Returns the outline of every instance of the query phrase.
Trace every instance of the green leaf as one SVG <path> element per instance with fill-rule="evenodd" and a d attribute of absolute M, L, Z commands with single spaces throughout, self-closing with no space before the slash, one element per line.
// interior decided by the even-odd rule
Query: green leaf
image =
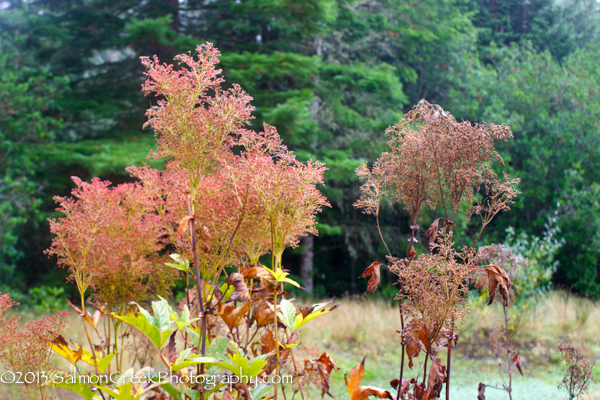
<path fill-rule="evenodd" d="M 137 389 L 132 393 L 133 384 L 130 382 L 119 386 L 117 390 L 107 387 L 100 387 L 99 389 L 107 393 L 116 400 L 136 400 L 141 397 L 145 393 L 141 389 Z"/>
<path fill-rule="evenodd" d="M 183 332 L 185 328 L 189 326 L 193 323 L 199 320 L 199 318 L 190 319 L 190 311 L 187 305 L 184 305 L 184 309 L 182 311 L 180 316 L 174 312 L 170 314 L 171 318 L 175 323 L 180 331 Z"/>
<path fill-rule="evenodd" d="M 271 386 L 262 384 L 263 383 L 257 383 L 254 388 L 250 390 L 250 396 L 252 400 L 261 400 L 271 392 L 272 388 Z"/>
<path fill-rule="evenodd" d="M 296 282 L 286 277 L 290 274 L 280 269 L 273 270 L 266 267 L 265 267 L 274 277 L 277 283 L 289 283 L 297 287 L 302 289 L 302 287 Z"/>
<path fill-rule="evenodd" d="M 59 383 L 55 381 L 50 381 L 46 384 L 49 386 L 52 386 L 64 388 L 73 392 L 81 396 L 87 400 L 90 400 L 94 398 L 96 394 L 92 392 L 89 385 L 81 383 L 75 378 L 75 382 L 70 382 L 66 379 Z"/>
<path fill-rule="evenodd" d="M 190 263 L 186 260 L 180 258 L 182 257 L 178 254 L 174 253 L 169 256 L 176 262 L 174 263 L 166 263 L 164 264 L 168 266 L 185 272 L 189 272 Z"/>
<path fill-rule="evenodd" d="M 139 312 L 144 316 L 151 325 L 156 325 L 156 319 L 146 310 L 138 304 L 134 302 L 134 303 L 138 308 Z"/>
<path fill-rule="evenodd" d="M 179 400 L 183 398 L 183 397 L 179 391 L 170 383 L 166 383 L 161 385 L 162 388 L 175 400 Z"/>
<path fill-rule="evenodd" d="M 175 363 L 171 367 L 172 372 L 176 372 L 186 367 L 203 363 L 206 364 L 215 364 L 223 361 L 211 357 L 207 357 L 195 356 L 189 357 L 190 353 L 191 353 L 192 349 L 185 349 L 180 355 Z"/>
<path fill-rule="evenodd" d="M 117 354 L 118 353 L 110 353 L 103 358 L 99 360 L 97 360 L 97 366 L 100 372 L 104 373 L 104 372 L 110 363 Z"/>
<path fill-rule="evenodd" d="M 118 316 L 113 313 L 112 316 L 133 326 L 139 330 L 147 336 L 155 345 L 159 350 L 163 347 L 162 346 L 173 332 L 172 330 L 161 331 L 158 327 L 150 323 L 143 312 L 141 316 L 134 317 L 130 316 Z"/>
<path fill-rule="evenodd" d="M 156 321 L 155 326 L 162 332 L 168 330 L 172 324 L 170 316 L 170 311 L 171 307 L 165 299 L 161 299 L 160 301 L 152 301 L 152 309 L 153 309 Z"/>
<path fill-rule="evenodd" d="M 192 340 L 193 343 L 198 349 L 201 345 L 201 334 L 197 332 L 193 326 L 189 326 L 188 328 L 187 326 L 187 332 L 189 336 Z"/>
<path fill-rule="evenodd" d="M 251 361 L 247 358 L 238 354 L 228 354 L 229 361 L 220 362 L 214 364 L 228 370 L 232 372 L 239 377 L 246 376 L 250 378 L 258 376 L 262 371 L 263 368 L 266 364 L 266 360 L 259 359 L 258 357 Z"/>
<path fill-rule="evenodd" d="M 292 330 L 292 332 L 296 330 L 295 324 L 296 310 L 292 302 L 286 299 L 282 299 L 279 306 L 280 310 L 278 313 L 279 318 Z"/>
<path fill-rule="evenodd" d="M 313 306 L 311 313 L 304 317 L 302 314 L 297 314 L 295 322 L 295 330 L 299 329 L 302 326 L 313 319 L 316 318 L 333 310 L 339 306 L 339 304 L 332 307 L 328 309 L 323 309 L 335 299 L 333 298 L 325 302 L 317 304 Z"/>
<path fill-rule="evenodd" d="M 227 354 L 227 350 L 231 343 L 228 338 L 224 336 L 220 336 L 212 340 L 206 352 L 210 356 L 216 358 L 222 358 Z M 237 353 L 237 350 L 234 345 L 234 349 Z"/>

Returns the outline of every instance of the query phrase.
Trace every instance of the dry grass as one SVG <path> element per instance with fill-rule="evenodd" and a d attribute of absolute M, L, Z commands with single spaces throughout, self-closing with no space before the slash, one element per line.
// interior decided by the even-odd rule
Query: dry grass
<path fill-rule="evenodd" d="M 386 302 L 360 298 L 342 300 L 342 306 L 333 313 L 314 321 L 305 328 L 301 336 L 302 341 L 316 343 L 335 357 L 340 358 L 341 370 L 335 378 L 338 383 L 336 393 L 347 396 L 343 386 L 343 376 L 366 355 L 368 368 L 373 373 L 365 375 L 365 382 L 385 386 L 397 373 L 400 354 L 399 336 L 396 332 L 400 325 L 397 308 Z M 560 383 L 562 371 L 556 346 L 560 340 L 568 341 L 581 348 L 590 359 L 595 360 L 600 356 L 600 303 L 565 295 L 562 291 L 551 294 L 535 306 L 521 306 L 513 310 L 518 315 L 511 323 L 511 338 L 522 351 L 522 357 L 526 379 L 539 380 L 545 390 L 554 391 L 555 397 L 544 397 L 560 399 L 562 393 L 552 389 Z M 498 305 L 487 306 L 487 297 L 471 297 L 471 311 L 466 317 L 460 332 L 459 345 L 453 359 L 454 378 L 458 384 L 473 387 L 465 389 L 469 396 L 457 393 L 452 399 L 475 398 L 479 379 L 495 384 L 499 378 L 488 340 L 493 323 L 501 324 L 503 309 Z M 594 386 L 586 399 L 600 399 L 600 391 Z M 524 381 L 523 385 L 533 387 L 530 381 Z M 496 393 L 490 393 L 488 398 L 493 399 Z M 515 394 L 520 392 L 517 386 Z"/>
<path fill-rule="evenodd" d="M 600 304 L 555 291 L 535 307 L 519 308 L 519 315 L 512 323 L 512 338 L 522 350 L 525 378 L 516 377 L 515 399 L 530 398 L 529 390 L 539 393 L 544 392 L 544 399 L 562 399 L 564 394 L 554 388 L 560 383 L 562 371 L 556 347 L 560 340 L 568 341 L 581 348 L 590 359 L 594 360 L 600 357 Z M 387 382 L 397 375 L 400 354 L 399 337 L 395 330 L 400 329 L 398 309 L 389 302 L 362 297 L 342 299 L 340 308 L 306 325 L 301 335 L 300 342 L 317 344 L 337 360 L 340 370 L 332 374 L 332 392 L 337 399 L 347 399 L 348 395 L 343 382 L 343 376 L 366 355 L 367 361 L 364 383 L 389 388 Z M 488 342 L 488 336 L 494 321 L 500 324 L 502 310 L 498 305 L 486 306 L 486 298 L 471 297 L 472 307 L 460 331 L 459 347 L 453 358 L 453 381 L 456 385 L 452 393 L 452 400 L 475 399 L 477 384 L 481 379 L 495 384 L 500 381 Z M 85 342 L 81 324 L 74 319 L 74 323 L 66 333 L 65 338 Z M 0 384 L 0 399 L 18 399 L 15 385 Z M 489 390 L 488 400 L 507 397 L 503 392 Z M 57 397 L 65 400 L 78 399 L 72 393 L 60 391 Z M 600 399 L 600 392 L 595 385 L 586 400 Z M 309 399 L 320 399 L 320 393 L 313 391 Z"/>
<path fill-rule="evenodd" d="M 553 349 L 560 340 L 568 341 L 579 347 L 583 348 L 587 355 L 600 355 L 600 304 L 571 296 L 567 300 L 567 296 L 561 292 L 554 292 L 534 307 L 516 307 L 513 311 L 516 315 L 511 324 L 511 339 L 521 346 L 533 346 L 536 350 L 536 355 L 542 355 L 538 348 L 545 347 Z M 317 342 L 334 350 L 354 352 L 378 359 L 383 349 L 387 351 L 398 347 L 399 337 L 394 331 L 400 328 L 398 309 L 387 302 L 362 298 L 342 299 L 340 308 L 327 316 L 313 321 L 304 330 L 301 338 L 308 342 Z M 471 310 L 460 329 L 460 342 L 462 351 L 472 348 L 466 346 L 466 341 L 478 346 L 486 345 L 493 322 L 500 323 L 502 319 L 502 310 L 499 305 L 486 306 L 487 298 L 481 297 L 471 297 Z M 478 351 L 471 356 L 477 357 L 485 355 Z"/>

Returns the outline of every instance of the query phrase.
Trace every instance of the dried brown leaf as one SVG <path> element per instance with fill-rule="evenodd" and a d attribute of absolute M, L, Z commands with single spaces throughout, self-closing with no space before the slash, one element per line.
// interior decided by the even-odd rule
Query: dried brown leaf
<path fill-rule="evenodd" d="M 257 322 L 258 327 L 268 326 L 273 324 L 275 315 L 273 310 L 270 304 L 264 299 L 259 302 L 257 306 L 254 307 L 253 312 L 252 318 Z"/>
<path fill-rule="evenodd" d="M 489 297 L 490 299 L 488 305 L 492 304 L 494 300 L 496 292 L 498 288 L 503 299 L 503 304 L 507 307 L 510 297 L 510 287 L 511 285 L 510 278 L 504 269 L 494 264 L 491 264 L 484 267 L 487 273 L 489 285 L 488 289 L 489 291 Z"/>
<path fill-rule="evenodd" d="M 230 329 L 232 329 L 237 326 L 241 324 L 246 313 L 250 312 L 250 303 L 249 301 L 238 307 L 235 307 L 235 305 L 231 304 L 224 306 L 222 310 L 220 315 Z"/>
<path fill-rule="evenodd" d="M 102 315 L 99 311 L 96 311 L 93 317 L 92 316 L 88 311 L 83 312 L 80 308 L 75 305 L 67 298 L 65 298 L 67 305 L 76 312 L 79 316 L 84 318 L 87 322 L 95 328 L 97 328 L 98 323 Z"/>
<path fill-rule="evenodd" d="M 431 250 L 436 240 L 439 228 L 439 222 L 441 218 L 441 217 L 434 220 L 428 230 L 426 231 L 425 236 L 429 237 L 429 245 L 428 243 L 429 250 Z"/>
<path fill-rule="evenodd" d="M 182 241 L 185 233 L 189 227 L 189 222 L 195 218 L 192 216 L 184 216 L 180 222 L 177 232 L 177 240 Z"/>
<path fill-rule="evenodd" d="M 402 384 L 399 395 L 399 398 L 402 399 L 410 389 L 411 385 L 416 382 L 414 378 L 410 379 L 404 379 L 402 380 Z M 390 380 L 390 385 L 396 390 L 398 390 L 399 378 L 397 378 L 391 381 Z"/>
<path fill-rule="evenodd" d="M 381 263 L 376 261 L 375 261 L 367 268 L 359 278 L 365 278 L 369 277 L 367 293 L 374 293 L 376 290 L 380 282 L 380 267 Z"/>
<path fill-rule="evenodd" d="M 255 279 L 259 279 L 261 287 L 272 287 L 276 286 L 276 281 L 273 275 L 265 268 L 261 266 L 255 266 L 250 268 L 243 271 L 243 275 L 245 280 Z"/>
<path fill-rule="evenodd" d="M 441 359 L 435 358 L 432 363 L 430 371 L 429 370 L 428 387 L 431 391 L 432 395 L 435 397 L 439 396 L 443 386 L 443 383 L 446 382 L 445 366 L 441 365 Z"/>
<path fill-rule="evenodd" d="M 351 400 L 363 400 L 367 399 L 371 396 L 374 396 L 378 398 L 393 399 L 393 398 L 389 391 L 373 387 L 364 387 L 359 385 L 364 375 L 364 368 L 366 356 L 365 356 L 359 365 L 355 366 L 351 371 L 349 375 L 344 377 L 346 385 L 349 391 Z"/>
<path fill-rule="evenodd" d="M 318 359 L 312 360 L 305 360 L 305 370 L 309 371 L 315 369 L 319 372 L 321 379 L 322 398 L 326 394 L 333 398 L 329 391 L 330 389 L 330 375 L 332 370 L 339 370 L 333 359 L 326 353 L 323 353 Z"/>
<path fill-rule="evenodd" d="M 231 273 L 224 282 L 234 287 L 234 291 L 229 299 L 232 301 L 237 301 L 244 302 L 251 301 L 249 290 L 244 280 L 244 276 L 239 273 Z"/>

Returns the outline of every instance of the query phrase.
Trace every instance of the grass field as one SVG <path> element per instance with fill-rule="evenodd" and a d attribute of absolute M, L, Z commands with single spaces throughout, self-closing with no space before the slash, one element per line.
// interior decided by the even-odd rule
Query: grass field
<path fill-rule="evenodd" d="M 546 400 L 563 399 L 565 393 L 557 389 L 563 373 L 556 349 L 557 343 L 561 340 L 569 341 L 582 349 L 587 356 L 594 360 L 600 354 L 600 304 L 554 292 L 535 307 L 521 312 L 511 325 L 513 330 L 511 340 L 521 349 L 524 377 L 513 374 L 513 400 L 541 399 Z M 344 376 L 366 356 L 366 373 L 362 384 L 390 389 L 389 381 L 398 376 L 400 352 L 399 336 L 396 332 L 399 327 L 398 310 L 389 303 L 363 298 L 349 298 L 341 300 L 339 309 L 307 324 L 300 337 L 301 342 L 316 344 L 335 359 L 340 370 L 332 374 L 331 393 L 338 399 L 350 399 L 344 383 Z M 493 321 L 500 323 L 501 310 L 498 305 L 486 306 L 484 298 L 472 298 L 471 309 L 461 329 L 458 347 L 453 353 L 453 362 L 451 380 L 451 398 L 455 400 L 476 399 L 478 382 L 495 385 L 502 383 L 496 362 L 492 355 L 488 337 Z M 0 399 L 12 400 L 18 398 L 16 385 L 0 385 Z M 509 398 L 504 391 L 487 388 L 486 398 L 490 400 Z M 77 340 L 83 339 L 78 323 L 73 325 L 65 336 Z M 585 399 L 600 399 L 600 386 L 593 386 Z M 76 395 L 66 391 L 59 391 L 56 397 L 60 399 L 78 399 Z M 310 400 L 320 398 L 320 390 L 313 389 L 308 391 Z M 423 356 L 415 364 L 416 371 Z M 409 370 L 408 376 L 412 377 L 415 373 Z M 594 372 L 598 378 L 598 367 Z"/>
<path fill-rule="evenodd" d="M 600 306 L 585 299 L 567 298 L 564 293 L 558 292 L 552 294 L 534 309 L 526 310 L 514 321 L 512 341 L 521 348 L 524 377 L 513 375 L 513 399 L 564 399 L 564 393 L 556 389 L 564 374 L 555 345 L 561 340 L 569 341 L 578 346 L 592 359 L 600 354 Z M 389 381 L 398 376 L 400 355 L 399 335 L 394 333 L 399 327 L 398 310 L 383 302 L 348 299 L 342 302 L 342 306 L 332 314 L 317 320 L 304 331 L 301 339 L 317 343 L 336 358 L 340 370 L 332 375 L 332 394 L 339 399 L 349 399 L 343 376 L 366 355 L 366 371 L 363 384 L 376 386 L 389 389 Z M 501 309 L 499 305 L 486 306 L 483 299 L 473 298 L 470 314 L 466 317 L 459 340 L 458 349 L 454 352 L 451 380 L 451 398 L 456 400 L 476 399 L 478 382 L 501 386 L 501 379 L 489 345 L 488 336 L 493 322 L 501 323 Z M 504 391 L 487 388 L 486 399 L 503 399 L 508 397 Z M 593 387 L 586 399 L 600 399 L 600 388 Z"/>

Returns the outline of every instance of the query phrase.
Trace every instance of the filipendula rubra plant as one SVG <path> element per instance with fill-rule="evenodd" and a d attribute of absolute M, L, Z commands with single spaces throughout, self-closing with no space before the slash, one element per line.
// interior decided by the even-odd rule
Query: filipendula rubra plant
<path fill-rule="evenodd" d="M 9 318 L 8 310 L 18 304 L 11 299 L 9 294 L 0 294 L 0 365 L 9 372 L 3 373 L 3 384 L 20 382 L 19 389 L 23 398 L 32 399 L 55 399 L 54 392 L 46 384 L 57 370 L 50 361 L 52 352 L 48 346 L 48 342 L 53 342 L 60 336 L 67 325 L 68 311 L 59 311 L 52 315 L 38 320 L 31 321 L 19 326 L 20 317 Z"/>
<path fill-rule="evenodd" d="M 316 234 L 316 215 L 327 203 L 316 186 L 323 184 L 324 165 L 317 162 L 300 163 L 282 142 L 275 128 L 265 124 L 263 133 L 245 129 L 251 119 L 250 97 L 237 85 L 223 91 L 217 65 L 219 53 L 210 43 L 198 47 L 196 58 L 187 53 L 176 57 L 180 67 L 160 63 L 157 58 L 142 58 L 148 79 L 143 87 L 144 93 L 155 96 L 159 102 L 148 110 L 148 126 L 153 129 L 159 146 L 149 156 L 167 162 L 164 170 L 159 171 L 146 166 L 127 169 L 140 182 L 113 187 L 97 179 L 88 184 L 76 180 L 75 199 L 57 199 L 65 216 L 50 223 L 56 236 L 49 253 L 57 256 L 60 264 L 68 267 L 80 291 L 81 307 L 71 305 L 87 325 L 92 325 L 100 343 L 90 341 L 90 351 L 70 347 L 64 340 L 51 346 L 76 366 L 86 363 L 94 366 L 95 375 L 116 366 L 117 370 L 123 367 L 123 338 L 136 327 L 158 351 L 164 369 L 170 370 L 176 378 L 166 379 L 148 367 L 127 371 L 118 383 L 75 386 L 54 382 L 91 399 L 108 395 L 115 398 L 196 399 L 261 399 L 267 396 L 278 398 L 286 389 L 306 397 L 302 376 L 310 377 L 307 383 L 315 384 L 314 371 L 318 371 L 318 384 L 323 394 L 329 394 L 330 373 L 338 367 L 327 354 L 297 361 L 294 352 L 300 328 L 309 321 L 333 310 L 332 300 L 303 308 L 286 299 L 285 283 L 299 286 L 282 266 L 282 251 L 297 245 L 300 237 L 308 233 Z M 164 294 L 181 271 L 185 272 L 186 294 L 177 311 L 163 298 L 152 302 L 149 310 L 143 307 L 152 296 Z M 290 383 L 250 384 L 240 378 L 264 379 L 280 375 L 281 365 L 293 374 Z M 92 303 L 99 311 L 93 316 L 85 311 L 85 291 L 92 289 Z M 133 375 L 151 377 L 151 383 L 136 385 L 127 380 Z M 102 333 L 98 327 L 103 314 L 115 328 Z M 210 376 L 228 376 L 230 384 L 210 384 Z M 260 264 L 259 257 L 271 252 L 271 269 Z M 316 354 L 314 349 L 298 353 L 310 357 Z M 128 288 L 120 291 L 119 281 Z M 191 275 L 196 285 L 189 285 Z"/>
<path fill-rule="evenodd" d="M 566 370 L 561 383 L 557 388 L 567 390 L 569 400 L 574 400 L 586 394 L 589 388 L 588 385 L 596 380 L 594 376 L 593 370 L 595 363 L 590 363 L 578 348 L 569 343 L 561 342 L 556 346 L 559 352 L 562 360 L 566 367 Z"/>
<path fill-rule="evenodd" d="M 475 246 L 485 228 L 498 213 L 509 210 L 517 194 L 516 187 L 518 180 L 505 175 L 501 180 L 490 168 L 494 160 L 503 165 L 502 160 L 494 148 L 495 140 L 507 140 L 513 136 L 505 125 L 460 123 L 440 107 L 423 100 L 396 125 L 388 129 L 390 151 L 382 154 L 370 170 L 364 163 L 357 171 L 357 175 L 365 181 L 362 187 L 363 197 L 354 205 L 375 216 L 381 239 L 388 252 L 386 266 L 398 279 L 399 292 L 396 298 L 399 302 L 401 355 L 399 376 L 391 381 L 395 395 L 384 389 L 369 388 L 368 395 L 382 398 L 430 400 L 440 398 L 445 383 L 445 398 L 449 399 L 451 352 L 458 339 L 457 326 L 461 323 L 468 308 L 467 295 L 470 283 L 479 271 L 486 271 L 486 267 L 481 267 Z M 386 198 L 403 204 L 411 216 L 409 245 L 406 257 L 396 257 L 391 254 L 379 227 L 379 214 L 382 203 Z M 482 225 L 472 245 L 460 251 L 456 251 L 453 240 L 456 214 L 461 212 L 470 217 L 477 215 L 482 218 Z M 427 252 L 418 255 L 415 245 L 418 241 L 419 218 L 425 206 L 440 214 L 424 235 L 429 238 Z M 352 400 L 367 397 L 358 385 L 364 369 L 364 361 L 351 372 L 347 384 Z M 367 293 L 373 293 L 379 284 L 381 263 L 375 261 L 360 277 L 369 278 Z M 404 379 L 405 358 L 408 358 L 408 368 L 414 368 L 413 359 L 424 353 L 422 379 Z M 437 348 L 446 348 L 446 361 L 439 358 Z"/>

